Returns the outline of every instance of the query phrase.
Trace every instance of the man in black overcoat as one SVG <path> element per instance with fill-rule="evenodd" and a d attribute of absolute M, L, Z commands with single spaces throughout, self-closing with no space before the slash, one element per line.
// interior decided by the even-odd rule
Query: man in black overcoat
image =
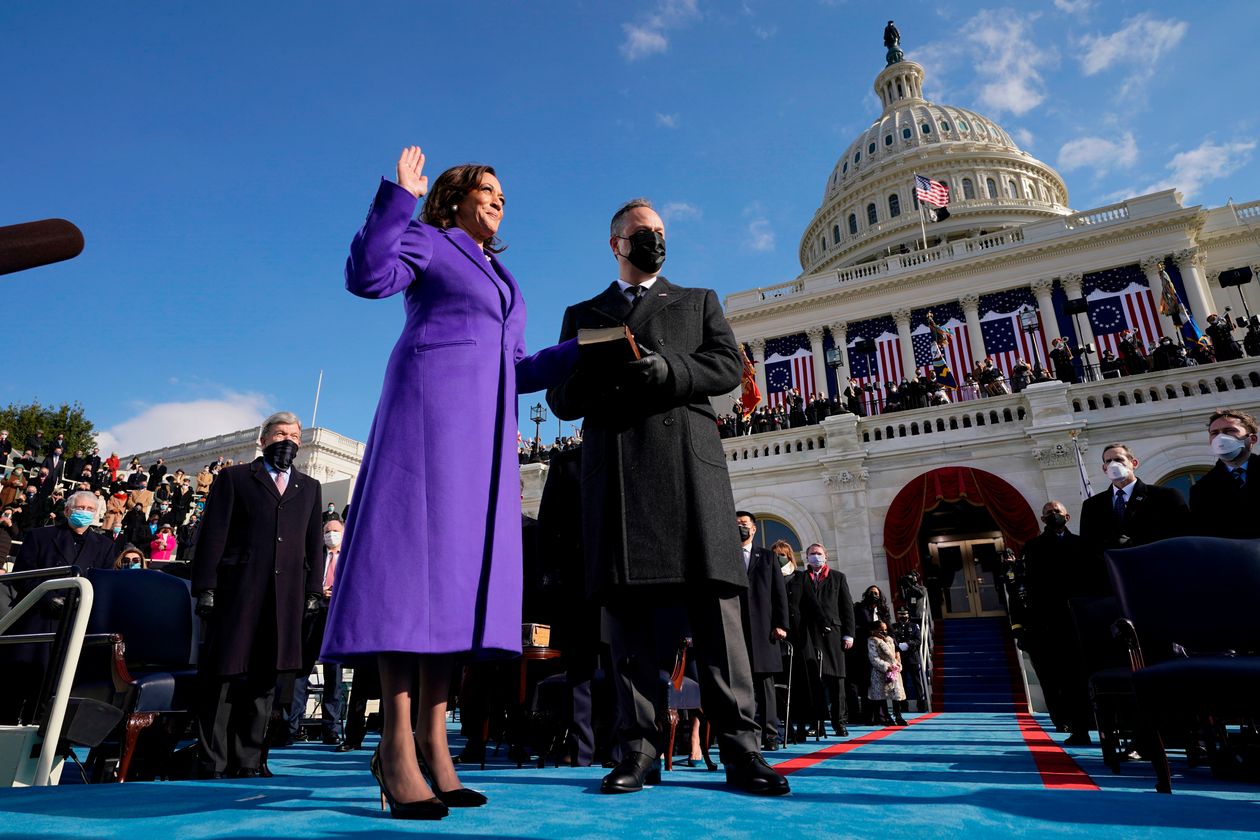
<path fill-rule="evenodd" d="M 584 419 L 581 473 L 583 538 L 589 592 L 602 599 L 605 634 L 611 646 L 621 722 L 622 760 L 601 786 L 605 793 L 636 792 L 654 772 L 658 754 L 657 705 L 663 697 L 660 672 L 671 664 L 655 660 L 656 608 L 684 607 L 688 616 L 705 710 L 716 727 L 728 784 L 753 793 L 786 794 L 787 780 L 769 768 L 761 756 L 750 667 L 743 638 L 739 594 L 748 585 L 740 554 L 729 476 L 710 398 L 730 393 L 741 382 L 743 358 L 713 290 L 678 287 L 658 275 L 665 258 L 665 225 L 645 199 L 625 204 L 612 218 L 609 242 L 620 278 L 596 297 L 567 308 L 560 340 L 574 338 L 580 329 L 626 326 L 643 349 L 642 359 L 618 365 L 581 364 L 565 382 L 548 391 L 548 403 L 560 420 Z"/>
<path fill-rule="evenodd" d="M 64 506 L 65 518 L 60 524 L 34 528 L 22 533 L 22 544 L 14 561 L 13 572 L 18 572 L 66 566 L 77 566 L 83 571 L 94 568 L 111 568 L 114 560 L 113 541 L 105 535 L 89 528 L 96 514 L 96 497 L 92 492 L 80 491 L 68 495 Z M 34 718 L 39 691 L 49 662 L 49 647 L 45 645 L 22 645 L 3 648 L 8 665 L 4 691 L 0 692 L 0 723 L 16 723 L 18 719 L 28 722 Z M 56 633 L 61 622 L 67 595 L 65 590 L 46 594 L 36 606 L 16 623 L 12 634 Z M 14 584 L 13 605 L 43 581 L 25 581 Z"/>
<path fill-rule="evenodd" d="M 848 714 L 844 683 L 846 676 L 845 650 L 852 649 L 856 630 L 852 597 L 844 574 L 829 566 L 825 549 L 818 543 L 806 548 L 806 568 L 800 588 L 800 626 L 797 669 L 808 675 L 809 697 L 812 701 L 814 718 L 820 726 L 824 711 L 829 713 L 833 730 L 838 737 L 847 737 Z"/>
<path fill-rule="evenodd" d="M 762 730 L 762 748 L 768 750 L 777 750 L 779 721 L 774 685 L 776 676 L 783 670 L 781 641 L 787 637 L 788 609 L 786 587 L 779 563 L 771 550 L 754 545 L 753 539 L 757 531 L 754 515 L 746 511 L 737 511 L 736 518 L 739 533 L 742 539 L 741 552 L 747 569 L 748 587 L 742 598 L 745 640 L 748 647 L 753 679 L 757 720 Z"/>
<path fill-rule="evenodd" d="M 1139 461 L 1124 443 L 1106 445 L 1102 454 L 1102 471 L 1110 479 L 1110 486 L 1086 500 L 1082 505 L 1080 535 L 1095 562 L 1102 564 L 1102 553 L 1110 549 L 1134 547 L 1190 533 L 1190 512 L 1180 492 L 1174 488 L 1149 485 L 1137 478 L 1135 474 Z"/>
<path fill-rule="evenodd" d="M 1197 535 L 1237 539 L 1260 539 L 1260 458 L 1254 451 L 1259 429 L 1255 417 L 1230 408 L 1213 412 L 1208 422 L 1209 442 L 1212 453 L 1217 459 L 1212 469 L 1191 487 L 1189 497 L 1193 531 Z"/>
<path fill-rule="evenodd" d="M 1043 532 L 1025 545 L 1020 567 L 1023 598 L 1012 606 L 1012 619 L 1016 624 L 1021 648 L 1028 652 L 1041 685 L 1052 721 L 1073 733 L 1069 740 L 1071 746 L 1088 746 L 1093 721 L 1078 634 L 1069 603 L 1071 599 L 1106 595 L 1110 590 L 1102 565 L 1085 548 L 1080 537 L 1068 530 L 1070 516 L 1063 502 L 1049 501 L 1042 509 Z"/>
<path fill-rule="evenodd" d="M 199 664 L 202 694 L 198 706 L 198 734 L 201 751 L 199 772 L 206 777 L 221 777 L 230 771 L 241 776 L 258 776 L 278 673 L 299 671 L 303 665 L 302 632 L 304 612 L 316 613 L 321 604 L 324 557 L 320 511 L 322 506 L 320 483 L 293 466 L 302 431 L 297 417 L 281 411 L 266 420 L 259 436 L 264 455 L 250 463 L 223 469 L 208 494 L 193 564 L 193 593 L 197 598 L 197 613 L 207 620 L 206 642 Z"/>

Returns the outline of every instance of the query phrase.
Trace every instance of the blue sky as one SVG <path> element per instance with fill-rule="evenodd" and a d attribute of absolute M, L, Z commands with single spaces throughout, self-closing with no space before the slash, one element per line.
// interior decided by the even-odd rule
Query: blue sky
<path fill-rule="evenodd" d="M 1029 152 L 1061 170 L 1077 210 L 1176 185 L 1191 204 L 1260 199 L 1260 108 L 1247 80 L 1260 6 L 1248 0 L 1209 3 L 1060 0 L 1009 4 L 806 2 L 668 0 L 642 3 L 9 3 L 0 5 L 0 73 L 6 127 L 0 135 L 0 224 L 64 216 L 84 230 L 87 249 L 74 261 L 0 278 L 12 346 L 0 385 L 0 402 L 80 400 L 109 443 L 129 451 L 244 428 L 272 409 L 288 408 L 309 421 L 318 371 L 326 371 L 317 423 L 362 440 L 368 432 L 386 360 L 402 322 L 401 298 L 363 302 L 343 290 L 345 253 L 382 175 L 389 175 L 402 145 L 422 145 L 431 175 L 468 159 L 495 164 L 510 201 L 501 234 L 510 246 L 503 258 L 526 290 L 531 348 L 554 342 L 565 306 L 598 292 L 616 276 L 606 242 L 608 217 L 625 198 L 647 194 L 668 218 L 670 253 L 665 272 L 673 281 L 730 292 L 789 280 L 800 272 L 796 249 L 838 155 L 879 113 L 870 83 L 883 65 L 882 25 L 894 16 L 907 54 L 925 65 L 929 99 L 974 109 L 1004 126 Z M 459 412 L 460 392 L 453 382 L 450 410 Z"/>

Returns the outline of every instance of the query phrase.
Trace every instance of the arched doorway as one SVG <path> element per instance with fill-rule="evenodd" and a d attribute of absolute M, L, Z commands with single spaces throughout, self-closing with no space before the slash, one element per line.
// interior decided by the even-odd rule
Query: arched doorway
<path fill-rule="evenodd" d="M 1018 553 L 1025 543 L 1040 532 L 1037 515 L 1016 488 L 997 476 L 974 468 L 953 466 L 936 469 L 912 479 L 895 497 L 884 522 L 884 541 L 890 581 L 895 592 L 902 577 L 912 570 L 918 571 L 929 584 L 934 611 L 944 617 L 993 614 L 1005 610 L 998 582 L 1000 553 L 1006 547 Z"/>

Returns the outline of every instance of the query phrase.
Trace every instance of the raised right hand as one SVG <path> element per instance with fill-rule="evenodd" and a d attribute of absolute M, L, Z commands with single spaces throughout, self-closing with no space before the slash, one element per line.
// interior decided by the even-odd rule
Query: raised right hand
<path fill-rule="evenodd" d="M 417 198 L 424 196 L 428 190 L 428 178 L 422 174 L 425 160 L 425 156 L 418 146 L 410 146 L 403 149 L 397 164 L 397 183 Z"/>

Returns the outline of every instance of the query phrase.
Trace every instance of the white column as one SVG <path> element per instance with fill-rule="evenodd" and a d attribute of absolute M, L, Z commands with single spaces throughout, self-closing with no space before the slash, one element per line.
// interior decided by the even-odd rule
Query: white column
<path fill-rule="evenodd" d="M 969 345 L 971 352 L 973 363 L 980 361 L 986 356 L 981 325 L 978 312 L 979 306 L 979 295 L 969 293 L 960 297 L 960 303 L 968 329 Z M 957 371 L 956 375 L 960 381 L 970 371 Z"/>
<path fill-rule="evenodd" d="M 1071 317 L 1074 326 L 1079 325 L 1078 341 L 1083 345 L 1094 344 L 1097 351 L 1096 342 L 1089 319 L 1088 312 Z M 1059 279 L 1063 286 L 1068 300 L 1083 298 L 1082 289 L 1083 276 L 1079 273 L 1063 275 Z M 1056 336 L 1048 336 L 1052 341 Z"/>
<path fill-rule="evenodd" d="M 759 338 L 753 338 L 747 342 L 752 350 L 755 373 L 755 380 L 764 405 L 767 401 L 768 395 L 765 370 L 765 339 Z"/>
<path fill-rule="evenodd" d="M 852 375 L 848 358 L 847 337 L 847 322 L 836 322 L 829 325 L 834 345 L 840 352 L 842 365 L 837 371 L 837 392 L 834 396 L 838 397 L 843 391 L 848 377 Z"/>
<path fill-rule="evenodd" d="M 1164 335 L 1171 336 L 1178 344 L 1181 340 L 1176 326 L 1170 317 L 1162 313 L 1160 304 L 1163 292 L 1163 285 L 1159 273 L 1159 267 L 1163 261 L 1161 257 L 1148 257 L 1141 260 L 1140 264 L 1156 302 L 1156 312 Z"/>
<path fill-rule="evenodd" d="M 1218 312 L 1204 275 L 1204 259 L 1201 250 L 1197 247 L 1177 251 L 1174 256 L 1181 274 L 1188 298 L 1186 302 L 1201 330 L 1206 324 L 1207 315 Z"/>
<path fill-rule="evenodd" d="M 1037 307 L 1044 336 L 1043 350 L 1037 350 L 1038 359 L 1035 363 L 1050 368 L 1050 362 L 1047 356 L 1053 340 L 1061 335 L 1061 330 L 1053 304 L 1052 296 L 1053 280 L 1042 278 L 1031 282 L 1030 287 L 1037 302 Z"/>
<path fill-rule="evenodd" d="M 911 312 L 908 308 L 893 311 L 892 315 L 895 321 L 900 341 L 900 350 L 903 367 L 903 376 L 907 378 L 918 375 L 914 359 L 910 324 Z"/>
<path fill-rule="evenodd" d="M 827 379 L 827 369 L 824 351 L 824 342 L 825 328 L 821 326 L 814 326 L 806 329 L 806 334 L 810 342 L 816 393 L 828 394 Z M 808 401 L 811 396 L 801 395 Z"/>

